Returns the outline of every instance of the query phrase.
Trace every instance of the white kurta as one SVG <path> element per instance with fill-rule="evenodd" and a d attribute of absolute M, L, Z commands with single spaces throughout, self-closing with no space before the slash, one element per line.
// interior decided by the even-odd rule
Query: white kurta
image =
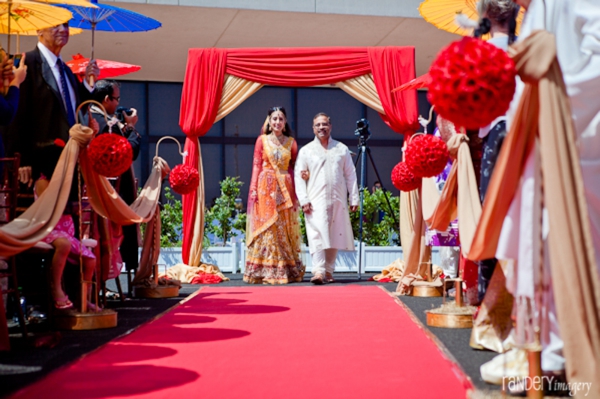
<path fill-rule="evenodd" d="M 554 34 L 557 42 L 557 57 L 562 70 L 571 105 L 590 221 L 592 236 L 596 252 L 596 263 L 600 265 L 600 104 L 598 98 L 600 91 L 600 0 L 532 0 L 521 28 L 520 40 L 528 36 L 533 30 L 544 29 Z M 509 268 L 507 276 L 507 287 L 519 301 L 526 298 L 533 302 L 535 297 L 534 286 L 540 278 L 538 266 L 540 261 L 540 233 L 546 239 L 548 232 L 547 216 L 544 212 L 544 225 L 541 232 L 539 224 L 541 208 L 540 166 L 539 151 L 533 151 L 527 162 L 522 180 L 504 223 L 496 255 L 498 259 L 515 259 L 514 268 Z M 552 355 L 553 349 L 558 349 L 562 346 L 556 335 L 557 327 L 551 298 L 546 296 L 544 300 L 550 311 L 542 327 L 545 350 L 542 359 L 544 370 L 562 369 L 562 359 Z M 507 122 L 510 127 L 524 85 L 519 82 L 515 98 L 507 115 Z M 551 284 L 549 265 L 544 261 L 544 285 Z M 546 247 L 543 260 L 548 260 Z"/>
<path fill-rule="evenodd" d="M 326 151 L 318 139 L 316 139 L 300 149 L 295 166 L 295 182 L 296 192 L 299 202 L 303 206 L 308 203 L 312 203 L 312 212 L 305 216 L 307 237 L 311 254 L 321 250 L 332 248 L 341 250 L 354 251 L 354 239 L 349 216 L 348 203 L 348 193 L 351 205 L 358 205 L 359 201 L 356 172 L 349 149 L 343 143 L 330 139 Z M 309 181 L 302 180 L 300 173 L 304 170 L 308 170 L 310 174 Z"/>

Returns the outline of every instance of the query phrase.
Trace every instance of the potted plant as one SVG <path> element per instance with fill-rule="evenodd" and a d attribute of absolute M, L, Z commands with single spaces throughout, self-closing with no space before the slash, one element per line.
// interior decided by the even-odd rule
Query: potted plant
<path fill-rule="evenodd" d="M 236 177 L 228 177 L 220 183 L 221 191 L 221 195 L 217 198 L 212 206 L 206 210 L 205 217 L 205 236 L 210 235 L 214 236 L 215 241 L 210 249 L 203 252 L 203 258 L 208 263 L 216 264 L 223 271 L 229 271 L 236 273 L 239 266 L 240 253 L 243 247 L 241 241 L 238 237 L 245 235 L 246 221 L 246 214 L 241 211 L 238 207 L 240 194 L 240 188 L 243 184 L 236 175 Z"/>

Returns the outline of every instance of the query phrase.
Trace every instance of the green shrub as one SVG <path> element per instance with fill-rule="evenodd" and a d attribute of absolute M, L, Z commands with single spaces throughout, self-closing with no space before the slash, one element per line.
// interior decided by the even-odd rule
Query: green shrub
<path fill-rule="evenodd" d="M 169 187 L 165 187 L 164 192 L 165 201 L 160 212 L 161 220 L 161 247 L 180 247 L 182 244 L 182 204 L 180 200 L 176 198 Z"/>
<path fill-rule="evenodd" d="M 236 229 L 245 233 L 246 225 L 246 214 L 241 212 L 236 211 L 235 201 L 240 195 L 240 187 L 245 183 L 238 181 L 239 177 L 228 177 L 220 183 L 221 189 L 221 194 L 215 201 L 213 206 L 206 210 L 205 217 L 205 231 L 213 234 L 225 244 L 230 238 L 239 235 L 233 230 Z"/>
<path fill-rule="evenodd" d="M 372 194 L 366 189 L 364 190 L 363 221 L 363 241 L 366 245 L 373 246 L 378 246 L 399 245 L 399 196 L 394 196 L 389 192 L 381 189 L 376 191 Z M 350 214 L 352 227 L 355 239 L 358 240 L 359 236 L 359 224 L 360 220 L 359 211 Z M 391 207 L 395 215 L 396 223 L 390 212 L 385 196 L 388 197 Z M 379 222 L 379 211 L 383 211 L 383 218 Z"/>

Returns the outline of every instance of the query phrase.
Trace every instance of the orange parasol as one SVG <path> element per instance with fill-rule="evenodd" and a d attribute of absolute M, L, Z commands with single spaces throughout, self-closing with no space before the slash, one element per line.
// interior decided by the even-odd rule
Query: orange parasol
<path fill-rule="evenodd" d="M 455 21 L 456 14 L 462 13 L 472 20 L 479 20 L 477 9 L 477 0 L 424 0 L 419 7 L 419 12 L 424 19 L 439 29 L 463 36 L 471 36 L 473 32 L 470 30 L 464 29 L 458 25 Z M 517 17 L 517 25 L 516 34 L 518 35 L 520 26 L 524 15 L 524 9 L 522 6 Z M 482 36 L 482 39 L 486 40 L 490 38 L 489 34 Z"/>

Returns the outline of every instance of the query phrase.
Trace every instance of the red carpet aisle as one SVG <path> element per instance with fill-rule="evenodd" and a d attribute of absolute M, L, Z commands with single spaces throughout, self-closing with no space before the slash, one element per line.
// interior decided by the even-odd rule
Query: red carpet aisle
<path fill-rule="evenodd" d="M 451 362 L 444 358 L 436 346 L 388 294 L 378 287 L 345 286 L 303 287 L 276 287 L 204 288 L 200 293 L 157 320 L 83 358 L 79 361 L 52 374 L 43 380 L 17 393 L 14 397 L 33 398 L 54 397 L 63 399 L 74 398 L 284 398 L 288 399 L 331 398 L 465 398 L 469 384 Z"/>

